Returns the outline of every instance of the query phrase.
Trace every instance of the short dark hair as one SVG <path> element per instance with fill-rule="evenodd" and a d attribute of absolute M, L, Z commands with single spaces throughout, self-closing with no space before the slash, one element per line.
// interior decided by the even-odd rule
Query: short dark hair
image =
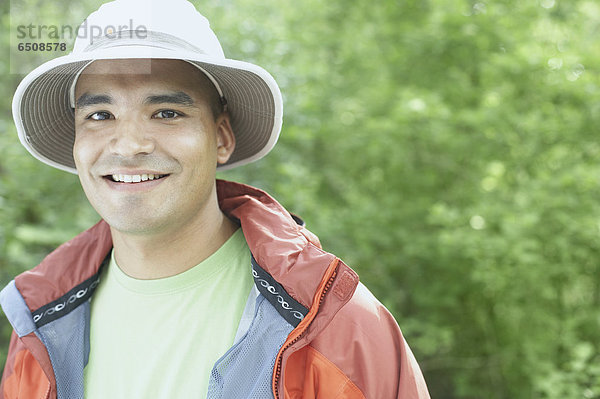
<path fill-rule="evenodd" d="M 226 111 L 226 102 L 225 98 L 220 96 L 214 84 L 208 76 L 200 69 L 196 68 L 198 72 L 198 76 L 201 81 L 200 85 L 202 86 L 201 89 L 207 93 L 207 101 L 212 113 L 215 120 L 224 112 Z"/>

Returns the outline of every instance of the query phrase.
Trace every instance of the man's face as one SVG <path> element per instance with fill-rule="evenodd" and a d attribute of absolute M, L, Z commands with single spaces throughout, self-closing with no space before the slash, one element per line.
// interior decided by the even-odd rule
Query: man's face
<path fill-rule="evenodd" d="M 215 173 L 217 164 L 226 162 L 234 148 L 234 140 L 227 115 L 221 115 L 215 120 L 208 101 L 216 95 L 216 90 L 199 70 L 184 61 L 171 60 L 142 60 L 100 60 L 88 66 L 77 82 L 75 97 L 75 126 L 76 134 L 73 153 L 81 184 L 91 204 L 111 227 L 121 232 L 136 234 L 164 233 L 193 222 L 200 222 L 216 209 L 209 204 L 215 197 Z"/>

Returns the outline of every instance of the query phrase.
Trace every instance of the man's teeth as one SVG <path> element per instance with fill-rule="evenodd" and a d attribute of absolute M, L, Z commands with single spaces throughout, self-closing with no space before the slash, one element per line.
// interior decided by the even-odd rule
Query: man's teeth
<path fill-rule="evenodd" d="M 112 174 L 112 180 L 116 182 L 137 183 L 143 181 L 158 179 L 165 176 L 160 174 L 150 174 L 132 175 L 116 174 Z"/>

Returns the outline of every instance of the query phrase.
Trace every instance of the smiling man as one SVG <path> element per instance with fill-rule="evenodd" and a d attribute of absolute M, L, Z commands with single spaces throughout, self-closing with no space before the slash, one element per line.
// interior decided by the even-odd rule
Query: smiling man
<path fill-rule="evenodd" d="M 90 202 L 111 228 L 111 234 L 115 246 L 129 249 L 116 254 L 118 263 L 129 276 L 142 279 L 167 277 L 185 271 L 214 253 L 238 227 L 220 211 L 217 200 L 215 180 L 216 165 L 227 163 L 236 144 L 227 113 L 221 113 L 218 94 L 211 82 L 199 69 L 184 61 L 159 59 L 155 60 L 136 60 L 99 60 L 86 67 L 77 81 L 76 92 L 74 160 L 82 186 Z M 148 73 L 137 74 L 146 67 L 150 68 Z"/>
<path fill-rule="evenodd" d="M 83 23 L 106 34 L 78 38 L 72 53 L 44 64 L 26 76 L 14 95 L 13 111 L 20 140 L 32 155 L 51 166 L 77 174 L 91 204 L 103 218 L 98 224 L 56 249 L 37 267 L 16 277 L 0 294 L 0 302 L 14 330 L 0 390 L 0 398 L 350 398 L 429 398 L 422 374 L 393 317 L 358 280 L 358 275 L 338 258 L 322 249 L 318 239 L 268 194 L 246 185 L 215 180 L 216 169 L 232 168 L 260 159 L 274 147 L 281 129 L 282 107 L 280 91 L 272 77 L 258 66 L 226 58 L 207 21 L 185 0 L 119 0 L 104 5 Z M 132 20 L 144 30 L 128 30 Z"/>

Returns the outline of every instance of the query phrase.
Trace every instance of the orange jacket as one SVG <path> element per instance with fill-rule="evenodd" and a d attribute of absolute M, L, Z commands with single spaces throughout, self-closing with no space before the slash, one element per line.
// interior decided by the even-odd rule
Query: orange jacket
<path fill-rule="evenodd" d="M 302 226 L 275 200 L 260 190 L 236 183 L 217 181 L 217 188 L 221 209 L 232 219 L 240 223 L 253 257 L 253 272 L 256 284 L 266 304 L 278 318 L 277 323 L 288 326 L 290 331 L 283 344 L 276 347 L 273 354 L 274 365 L 269 372 L 270 398 L 425 399 L 429 396 L 422 374 L 393 317 L 358 280 L 356 273 L 333 255 L 322 250 L 317 238 Z M 89 321 L 89 301 L 100 278 L 102 266 L 113 245 L 107 223 L 101 222 L 58 248 L 34 269 L 18 276 L 0 293 L 0 301 L 14 329 L 0 390 L 0 398 L 74 398 L 83 396 L 83 372 L 89 351 L 88 331 L 84 324 Z M 69 348 L 65 352 L 55 348 Z"/>

